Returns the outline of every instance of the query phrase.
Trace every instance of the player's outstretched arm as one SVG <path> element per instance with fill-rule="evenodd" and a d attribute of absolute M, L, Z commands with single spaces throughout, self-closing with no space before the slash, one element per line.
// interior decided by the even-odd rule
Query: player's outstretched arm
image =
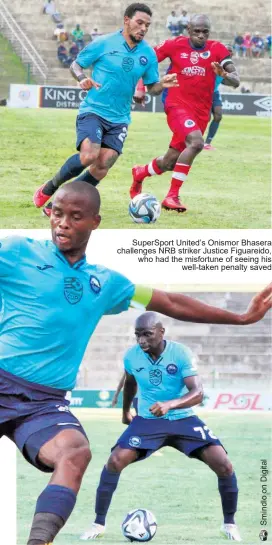
<path fill-rule="evenodd" d="M 137 384 L 135 379 L 134 376 L 126 372 L 125 380 L 124 384 L 123 393 L 123 411 L 122 422 L 125 424 L 130 424 L 133 418 L 130 412 L 131 405 L 134 397 L 135 397 L 137 390 Z"/>
<path fill-rule="evenodd" d="M 203 387 L 200 379 L 197 375 L 184 378 L 184 382 L 188 390 L 188 393 L 181 397 L 164 402 L 157 402 L 152 405 L 149 410 L 153 415 L 158 417 L 163 416 L 168 413 L 169 410 L 176 409 L 183 409 L 192 407 L 201 403 L 203 399 Z"/>
<path fill-rule="evenodd" d="M 171 293 L 158 290 L 154 290 L 150 302 L 145 309 L 157 312 L 179 320 L 200 323 L 210 323 L 240 325 L 248 325 L 260 321 L 272 306 L 272 283 L 258 294 L 253 297 L 246 312 L 239 314 L 217 307 L 211 306 L 191 297 L 177 293 Z"/>
<path fill-rule="evenodd" d="M 83 90 L 90 90 L 93 86 L 95 89 L 99 89 L 102 85 L 96 82 L 91 78 L 85 75 L 82 67 L 75 61 L 74 60 L 70 67 L 70 71 L 72 75 L 78 82 L 80 86 Z"/>
<path fill-rule="evenodd" d="M 157 95 L 161 94 L 162 90 L 166 88 L 179 87 L 179 86 L 176 73 L 172 73 L 174 74 L 165 74 L 159 82 L 149 85 L 147 85 L 147 89 L 150 94 L 154 96 Z"/>
<path fill-rule="evenodd" d="M 214 63 L 211 63 L 213 69 L 216 75 L 217 75 L 224 78 L 222 82 L 224 85 L 231 86 L 235 88 L 239 87 L 240 83 L 240 79 L 235 67 L 235 65 L 231 62 L 225 65 L 224 68 L 218 63 L 216 62 L 212 62 Z"/>
<path fill-rule="evenodd" d="M 115 407 L 118 401 L 119 395 L 121 391 L 123 388 L 125 380 L 126 375 L 125 372 L 124 372 L 119 382 L 114 395 L 113 398 L 112 403 L 112 407 Z"/>

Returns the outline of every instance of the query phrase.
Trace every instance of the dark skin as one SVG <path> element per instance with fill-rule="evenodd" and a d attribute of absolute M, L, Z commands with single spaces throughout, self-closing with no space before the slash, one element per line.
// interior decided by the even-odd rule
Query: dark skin
<path fill-rule="evenodd" d="M 146 312 L 137 319 L 135 326 L 135 332 L 136 340 L 142 350 L 150 356 L 155 361 L 159 358 L 165 349 L 164 334 L 165 330 L 154 312 Z M 163 416 L 173 409 L 191 407 L 200 403 L 203 398 L 203 391 L 201 382 L 198 376 L 191 376 L 183 379 L 188 391 L 184 396 L 163 402 L 160 401 L 153 403 L 149 410 L 154 416 L 159 417 Z M 233 474 L 233 468 L 223 448 L 224 447 L 211 445 L 202 450 L 200 454 L 201 460 L 205 463 L 219 476 L 225 476 Z M 106 465 L 108 471 L 119 473 L 126 467 L 135 461 L 139 455 L 139 450 L 135 449 L 127 449 L 117 446 L 112 452 Z M 133 417 L 130 412 L 130 408 L 137 385 L 135 378 L 126 372 L 126 377 L 124 387 L 123 413 L 122 422 L 129 425 L 132 421 Z M 213 433 L 207 429 L 207 433 Z"/>

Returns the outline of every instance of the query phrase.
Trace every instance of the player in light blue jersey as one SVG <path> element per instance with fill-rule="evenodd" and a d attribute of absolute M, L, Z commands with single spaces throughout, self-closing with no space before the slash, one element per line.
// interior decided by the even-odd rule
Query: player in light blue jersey
<path fill-rule="evenodd" d="M 135 330 L 137 345 L 128 350 L 123 358 L 126 375 L 123 392 L 123 413 L 122 422 L 129 425 L 113 447 L 110 457 L 102 471 L 96 495 L 95 511 L 96 517 L 90 528 L 81 536 L 82 540 L 96 539 L 104 535 L 107 514 L 122 471 L 131 463 L 145 459 L 163 446 L 170 446 L 190 457 L 198 459 L 208 465 L 218 476 L 218 486 L 221 497 L 224 520 L 221 531 L 230 540 L 241 541 L 234 517 L 237 507 L 238 491 L 236 478 L 233 468 L 221 443 L 205 423 L 194 414 L 192 407 L 200 403 L 203 398 L 202 385 L 197 373 L 196 361 L 191 352 L 185 345 L 164 339 L 165 330 L 160 320 L 154 312 L 147 312 L 136 319 Z M 138 415 L 133 418 L 130 412 L 131 404 L 137 390 L 138 398 Z"/>
<path fill-rule="evenodd" d="M 211 143 L 217 132 L 221 121 L 223 116 L 222 109 L 222 98 L 219 89 L 220 84 L 224 82 L 224 78 L 220 77 L 221 76 L 216 76 L 214 91 L 213 97 L 212 108 L 211 113 L 212 111 L 213 118 L 208 128 L 208 131 L 205 142 L 204 147 L 205 150 L 214 151 L 215 149 L 211 144 Z M 233 55 L 233 49 L 231 45 L 225 45 L 229 51 L 229 55 L 231 59 Z"/>
<path fill-rule="evenodd" d="M 153 49 L 144 39 L 151 22 L 152 12 L 146 4 L 140 3 L 134 3 L 126 8 L 124 15 L 124 29 L 101 37 L 86 46 L 71 66 L 71 71 L 81 88 L 88 92 L 80 107 L 77 119 L 77 140 L 76 147 L 79 152 L 68 159 L 55 176 L 37 190 L 33 198 L 35 206 L 40 207 L 44 205 L 55 192 L 58 187 L 66 181 L 81 174 L 86 167 L 92 167 L 76 179 L 85 181 L 95 186 L 103 178 L 107 175 L 108 171 L 114 164 L 121 153 L 127 134 L 128 126 L 131 120 L 130 115 L 131 105 L 137 82 L 142 77 L 150 95 L 159 95 L 165 87 L 177 86 L 176 74 L 166 75 L 159 81 L 158 63 L 156 55 Z M 86 77 L 84 70 L 92 66 L 92 77 Z M 45 214 L 49 216 L 51 212 L 51 205 L 44 208 Z"/>
<path fill-rule="evenodd" d="M 241 315 L 207 305 L 185 296 L 137 286 L 120 274 L 99 265 L 86 263 L 85 251 L 91 232 L 98 227 L 101 219 L 99 214 L 100 200 L 98 190 L 85 182 L 72 182 L 60 189 L 56 195 L 53 206 L 51 219 L 52 241 L 42 241 L 24 237 L 12 236 L 0 241 L 0 291 L 2 304 L 0 320 L 0 437 L 6 435 L 16 444 L 28 462 L 42 471 L 52 473 L 49 485 L 43 490 L 38 499 L 27 545 L 42 545 L 52 543 L 56 535 L 66 522 L 74 507 L 83 476 L 91 457 L 90 447 L 84 430 L 80 423 L 70 411 L 66 394 L 74 385 L 83 354 L 97 324 L 104 314 L 117 314 L 133 306 L 146 308 L 183 320 L 245 325 L 260 320 L 270 307 L 271 289 L 267 289 L 254 297 L 247 311 Z"/>

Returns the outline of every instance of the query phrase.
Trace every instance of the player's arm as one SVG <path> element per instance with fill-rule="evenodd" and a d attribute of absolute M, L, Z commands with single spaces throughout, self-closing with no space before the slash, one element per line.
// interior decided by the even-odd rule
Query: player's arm
<path fill-rule="evenodd" d="M 73 61 L 70 67 L 70 71 L 72 75 L 78 82 L 80 86 L 83 90 L 88 90 L 92 88 L 98 89 L 102 86 L 84 73 L 84 69 L 89 68 L 98 60 L 100 56 L 103 51 L 104 45 L 104 41 L 99 39 L 89 44 L 80 52 L 75 61 Z"/>
<path fill-rule="evenodd" d="M 200 378 L 196 375 L 190 376 L 183 379 L 188 391 L 185 395 L 179 398 L 173 399 L 166 402 L 157 402 L 152 405 L 149 410 L 153 415 L 158 417 L 163 416 L 168 413 L 169 410 L 178 409 L 183 409 L 192 407 L 201 403 L 203 399 L 203 389 L 202 384 Z"/>
<path fill-rule="evenodd" d="M 125 380 L 125 376 L 126 376 L 125 372 L 124 372 L 117 386 L 115 393 L 113 397 L 112 403 L 112 407 L 115 407 L 118 401 L 118 398 L 120 393 L 123 388 Z"/>
<path fill-rule="evenodd" d="M 171 73 L 173 74 L 166 74 L 162 77 L 160 81 L 147 86 L 147 90 L 151 95 L 155 96 L 160 95 L 163 90 L 163 89 L 175 87 L 179 87 L 179 86 L 176 73 Z"/>
<path fill-rule="evenodd" d="M 158 312 L 178 320 L 200 323 L 210 323 L 240 325 L 248 325 L 257 322 L 263 318 L 272 305 L 272 284 L 271 284 L 253 297 L 246 311 L 240 314 L 203 303 L 196 299 L 182 294 L 166 292 L 154 289 L 150 295 L 147 290 L 143 295 L 143 299 L 146 303 L 145 306 L 147 310 Z"/>
<path fill-rule="evenodd" d="M 131 405 L 134 397 L 135 397 L 137 390 L 137 383 L 133 375 L 129 374 L 126 370 L 125 375 L 125 380 L 123 390 L 123 411 L 122 422 L 125 424 L 130 424 L 133 418 L 130 412 Z"/>
<path fill-rule="evenodd" d="M 235 66 L 231 60 L 229 63 L 225 63 L 223 67 L 220 63 L 216 62 L 211 63 L 214 71 L 218 76 L 223 77 L 223 79 L 222 84 L 234 87 L 235 88 L 239 87 L 240 83 L 240 79 L 235 67 Z"/>

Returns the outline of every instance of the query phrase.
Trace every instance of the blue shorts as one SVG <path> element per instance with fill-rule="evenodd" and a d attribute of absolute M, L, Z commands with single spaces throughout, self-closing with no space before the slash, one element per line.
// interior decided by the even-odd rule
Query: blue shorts
<path fill-rule="evenodd" d="M 170 446 L 185 454 L 190 457 L 199 458 L 200 450 L 210 445 L 218 445 L 223 446 L 220 441 L 197 416 L 192 416 L 182 419 L 175 420 L 159 419 L 147 419 L 136 415 L 128 427 L 118 440 L 112 450 L 117 446 L 126 449 L 137 450 L 139 454 L 138 460 L 145 459 L 155 451 L 165 446 Z"/>
<path fill-rule="evenodd" d="M 212 108 L 219 106 L 223 107 L 222 106 L 222 100 L 221 95 L 219 91 L 220 90 L 216 90 L 215 92 L 214 90 L 213 97 Z"/>
<path fill-rule="evenodd" d="M 66 391 L 40 385 L 27 381 L 0 369 L 0 439 L 4 434 L 15 443 L 22 453 L 27 461 L 42 471 L 47 472 L 53 472 L 53 469 L 39 461 L 38 456 L 39 451 L 43 444 L 44 444 L 55 436 L 62 430 L 71 428 L 76 429 L 86 435 L 84 430 L 80 423 L 69 410 L 69 401 L 65 400 Z"/>
<path fill-rule="evenodd" d="M 77 116 L 76 124 L 77 138 L 76 147 L 79 152 L 82 143 L 84 139 L 89 138 L 91 142 L 101 145 L 101 147 L 109 148 L 114 150 L 121 154 L 125 140 L 127 136 L 127 132 L 128 125 L 124 123 L 120 124 L 112 123 L 93 113 L 85 113 Z"/>

